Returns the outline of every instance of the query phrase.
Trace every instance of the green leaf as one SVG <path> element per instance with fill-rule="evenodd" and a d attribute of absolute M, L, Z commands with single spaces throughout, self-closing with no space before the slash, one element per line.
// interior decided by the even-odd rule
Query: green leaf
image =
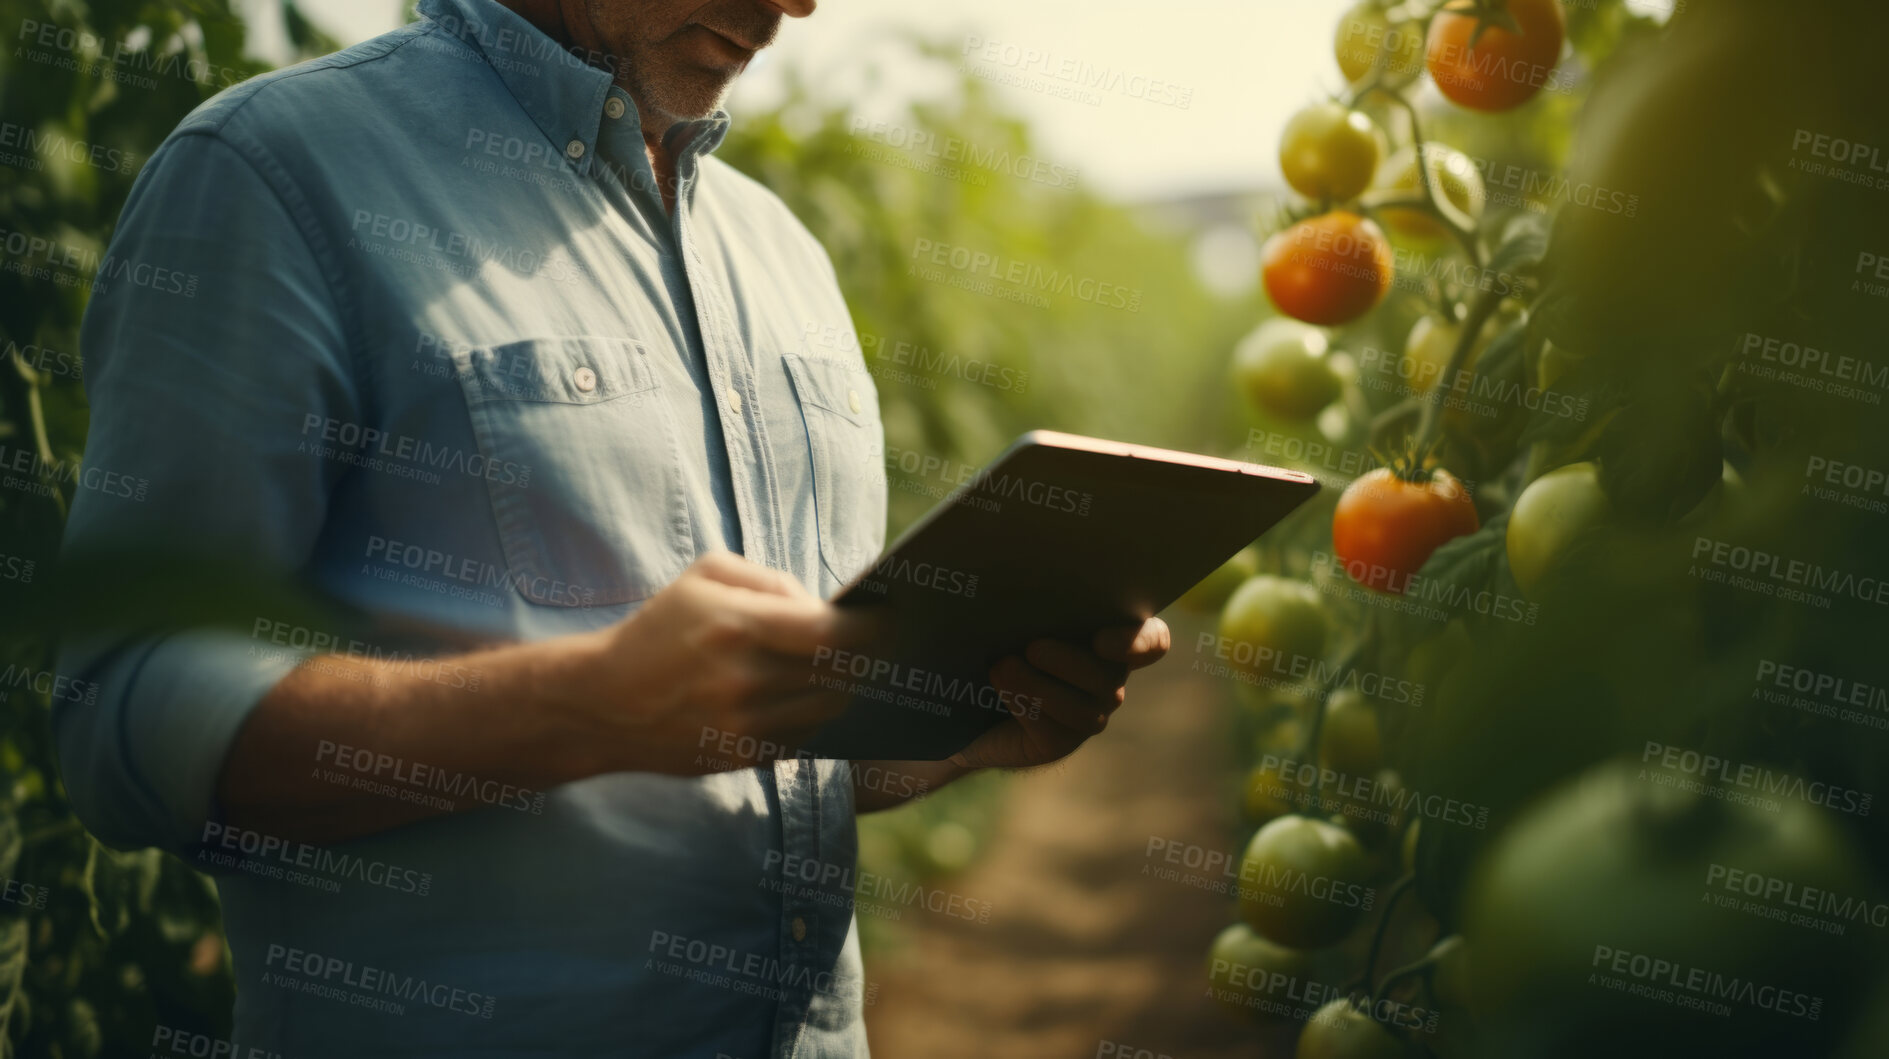
<path fill-rule="evenodd" d="M 1543 215 L 1531 212 L 1521 212 L 1506 227 L 1500 242 L 1486 264 L 1486 271 L 1498 274 L 1512 274 L 1531 273 L 1538 267 L 1546 255 L 1549 243 L 1548 221 Z"/>

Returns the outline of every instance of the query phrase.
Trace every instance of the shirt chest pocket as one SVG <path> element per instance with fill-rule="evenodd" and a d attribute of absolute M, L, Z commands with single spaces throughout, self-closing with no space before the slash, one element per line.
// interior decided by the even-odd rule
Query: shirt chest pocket
<path fill-rule="evenodd" d="M 512 466 L 513 474 L 486 476 L 491 505 L 513 585 L 530 602 L 555 606 L 601 606 L 632 602 L 652 595 L 684 570 L 692 554 L 692 532 L 684 492 L 677 433 L 662 384 L 639 342 L 601 337 L 534 339 L 455 353 L 454 360 L 476 440 L 489 466 Z"/>
<path fill-rule="evenodd" d="M 869 568 L 883 547 L 887 504 L 882 430 L 875 388 L 864 369 L 841 362 L 788 353 L 783 356 L 798 400 L 808 438 L 813 481 L 819 552 L 829 593 Z"/>

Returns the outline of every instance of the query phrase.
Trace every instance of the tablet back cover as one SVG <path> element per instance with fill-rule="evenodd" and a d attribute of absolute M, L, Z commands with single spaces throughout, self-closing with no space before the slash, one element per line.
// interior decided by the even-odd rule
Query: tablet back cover
<path fill-rule="evenodd" d="M 882 606 L 890 619 L 887 639 L 867 650 L 830 652 L 815 662 L 816 680 L 853 692 L 852 706 L 802 748 L 812 756 L 860 759 L 935 760 L 951 756 L 1012 711 L 1033 708 L 989 686 L 990 664 L 1039 637 L 1065 637 L 1085 644 L 1100 627 L 1137 623 L 1161 610 L 1318 490 L 1315 479 L 1296 472 L 1041 431 L 1026 436 L 921 520 L 834 600 L 840 606 Z"/>

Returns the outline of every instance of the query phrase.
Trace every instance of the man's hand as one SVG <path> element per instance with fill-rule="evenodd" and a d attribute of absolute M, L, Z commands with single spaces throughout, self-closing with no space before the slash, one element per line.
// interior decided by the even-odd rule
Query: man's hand
<path fill-rule="evenodd" d="M 1172 639 L 1167 625 L 1158 618 L 1149 618 L 1137 627 L 1116 627 L 1097 633 L 1088 649 L 1057 640 L 1038 640 L 1029 644 L 1022 655 L 1001 659 L 989 672 L 992 685 L 1026 703 L 1024 716 L 1014 716 L 993 727 L 950 760 L 962 768 L 1017 768 L 1045 764 L 1061 759 L 1104 728 L 1113 712 L 1125 701 L 1125 683 L 1130 672 L 1158 661 L 1168 651 Z M 1040 704 L 1031 717 L 1028 707 Z"/>
<path fill-rule="evenodd" d="M 817 650 L 856 647 L 871 634 L 870 619 L 819 600 L 791 577 L 724 551 L 704 555 L 627 620 L 599 632 L 578 690 L 606 770 L 633 770 L 688 775 L 750 767 L 792 754 L 801 742 L 845 710 L 850 696 L 843 690 L 829 690 L 811 680 Z"/>

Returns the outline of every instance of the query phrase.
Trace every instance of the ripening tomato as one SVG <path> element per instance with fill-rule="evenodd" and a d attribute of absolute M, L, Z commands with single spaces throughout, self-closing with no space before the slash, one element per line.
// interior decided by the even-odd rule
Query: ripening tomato
<path fill-rule="evenodd" d="M 1342 202 L 1354 199 L 1370 185 L 1380 160 L 1379 132 L 1368 116 L 1334 102 L 1321 102 L 1305 107 L 1292 117 L 1282 133 L 1279 160 L 1286 183 L 1301 194 L 1316 201 Z"/>
<path fill-rule="evenodd" d="M 1347 323 L 1374 307 L 1390 289 L 1394 272 L 1393 255 L 1388 241 L 1376 223 L 1349 211 L 1335 211 L 1299 222 L 1269 238 L 1262 252 L 1262 279 L 1269 298 L 1280 311 L 1304 322 L 1325 326 Z"/>
<path fill-rule="evenodd" d="M 1427 41 L 1426 66 L 1442 95 L 1465 108 L 1490 112 L 1507 110 L 1526 102 L 1553 78 L 1567 31 L 1558 0 L 1508 0 L 1505 11 L 1521 32 L 1515 33 L 1494 24 L 1481 24 L 1470 0 L 1453 0 L 1434 16 Z"/>
<path fill-rule="evenodd" d="M 1391 594 L 1403 594 L 1417 572 L 1439 546 L 1453 538 L 1475 532 L 1481 524 L 1466 487 L 1442 468 L 1404 477 L 1389 468 L 1378 468 L 1354 480 L 1339 498 L 1333 518 L 1333 551 L 1349 577 L 1368 587 Z"/>

